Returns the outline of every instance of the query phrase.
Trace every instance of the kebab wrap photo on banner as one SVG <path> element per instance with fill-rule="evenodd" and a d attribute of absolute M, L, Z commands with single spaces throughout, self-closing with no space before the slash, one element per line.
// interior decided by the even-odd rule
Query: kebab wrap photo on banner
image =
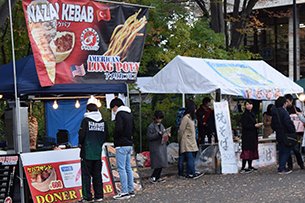
<path fill-rule="evenodd" d="M 57 84 L 86 83 L 104 83 L 135 82 L 138 73 L 144 45 L 148 15 L 148 8 L 139 6 L 109 3 L 104 3 L 87 0 L 78 1 L 70 0 L 22 0 L 23 6 L 28 32 L 35 61 L 36 68 L 41 87 Z"/>

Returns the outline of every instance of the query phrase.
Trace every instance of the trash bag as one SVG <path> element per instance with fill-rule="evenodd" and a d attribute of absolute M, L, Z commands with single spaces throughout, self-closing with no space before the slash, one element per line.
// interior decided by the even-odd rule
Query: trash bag
<path fill-rule="evenodd" d="M 167 151 L 168 163 L 172 164 L 178 162 L 179 154 L 179 144 L 177 143 L 170 143 L 167 147 Z"/>
<path fill-rule="evenodd" d="M 195 163 L 195 170 L 201 172 L 203 172 L 209 174 L 220 173 L 220 161 L 219 150 L 218 145 L 203 145 L 199 147 L 199 150 L 196 156 Z"/>
<path fill-rule="evenodd" d="M 136 156 L 137 163 L 138 167 L 144 167 L 144 164 L 146 160 L 146 158 L 142 153 L 138 153 Z"/>

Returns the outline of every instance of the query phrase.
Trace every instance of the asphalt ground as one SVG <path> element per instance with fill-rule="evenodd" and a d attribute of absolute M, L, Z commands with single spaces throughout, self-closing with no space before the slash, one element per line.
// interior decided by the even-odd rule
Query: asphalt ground
<path fill-rule="evenodd" d="M 188 179 L 179 179 L 174 171 L 175 167 L 170 168 L 164 171 L 167 182 L 153 184 L 149 182 L 147 178 L 150 171 L 145 172 L 143 183 L 144 189 L 133 198 L 126 200 L 119 200 L 105 199 L 105 202 L 134 202 L 149 203 L 153 202 L 164 203 L 193 202 L 206 202 L 245 203 L 260 202 L 264 203 L 271 202 L 277 203 L 281 202 L 298 203 L 305 203 L 305 170 L 302 170 L 295 166 L 295 170 L 290 174 L 286 175 L 281 175 L 277 174 L 277 165 L 261 168 L 257 172 L 253 172 L 249 174 L 239 174 L 227 175 L 215 174 L 205 175 L 196 180 Z"/>

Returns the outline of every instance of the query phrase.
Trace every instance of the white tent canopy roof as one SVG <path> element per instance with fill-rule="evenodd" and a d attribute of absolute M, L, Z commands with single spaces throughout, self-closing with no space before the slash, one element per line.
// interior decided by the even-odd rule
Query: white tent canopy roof
<path fill-rule="evenodd" d="M 241 96 L 245 98 L 267 100 L 274 99 L 281 95 L 288 94 L 299 93 L 303 92 L 303 88 L 295 83 L 285 76 L 263 61 L 231 60 L 220 60 L 196 58 L 190 57 L 177 56 L 171 61 L 149 81 L 144 86 L 140 87 L 141 92 L 146 93 L 173 93 L 196 94 L 205 94 L 213 92 L 218 89 L 221 89 L 221 94 L 230 95 Z"/>

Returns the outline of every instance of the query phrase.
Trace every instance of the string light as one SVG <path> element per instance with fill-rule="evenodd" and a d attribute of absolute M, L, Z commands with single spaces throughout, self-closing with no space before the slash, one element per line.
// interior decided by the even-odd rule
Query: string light
<path fill-rule="evenodd" d="M 76 100 L 75 107 L 75 108 L 79 109 L 77 108 L 80 108 L 80 104 L 79 100 Z"/>
<path fill-rule="evenodd" d="M 3 97 L 2 93 L 1 95 L 0 93 L 0 99 L 4 98 Z"/>
<path fill-rule="evenodd" d="M 58 105 L 56 100 L 54 100 L 53 107 L 52 105 L 53 109 L 58 109 Z"/>

